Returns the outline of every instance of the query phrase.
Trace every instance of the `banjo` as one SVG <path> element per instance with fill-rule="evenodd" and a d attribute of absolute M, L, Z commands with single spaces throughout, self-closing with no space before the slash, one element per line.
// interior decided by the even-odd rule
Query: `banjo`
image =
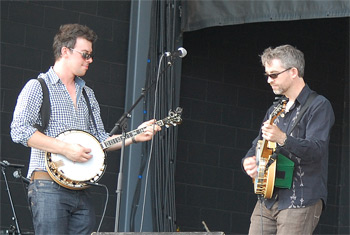
<path fill-rule="evenodd" d="M 254 185 L 254 190 L 255 194 L 262 195 L 269 200 L 273 194 L 275 179 L 276 171 L 276 163 L 275 159 L 270 158 L 275 151 L 276 147 L 276 142 L 268 141 L 264 139 L 257 142 L 256 151 L 256 159 L 258 168 L 257 169 L 258 175 L 253 179 Z M 270 115 L 269 121 L 271 125 L 277 117 L 284 111 L 287 102 L 285 99 L 281 99 Z"/>
<path fill-rule="evenodd" d="M 93 157 L 86 162 L 82 163 L 78 162 L 74 162 L 62 155 L 48 152 L 45 155 L 45 165 L 49 175 L 55 182 L 64 187 L 69 189 L 78 190 L 84 189 L 90 187 L 90 183 L 96 183 L 104 174 L 106 167 L 106 157 L 105 150 L 111 146 L 122 141 L 122 136 L 118 136 L 112 139 L 100 143 L 94 136 L 87 132 L 80 130 L 68 130 L 59 134 L 56 138 L 65 142 L 80 144 L 91 149 L 91 154 Z M 169 116 L 156 122 L 156 125 L 169 127 L 170 126 L 176 126 L 177 124 L 181 124 L 182 120 L 181 118 L 182 108 L 178 107 L 175 111 L 169 110 Z M 144 132 L 147 127 L 143 127 L 126 133 L 126 138 L 130 138 Z"/>

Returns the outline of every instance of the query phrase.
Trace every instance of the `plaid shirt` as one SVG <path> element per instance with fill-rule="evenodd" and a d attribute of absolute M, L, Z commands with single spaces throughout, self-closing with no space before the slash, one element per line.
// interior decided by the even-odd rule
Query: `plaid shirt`
<path fill-rule="evenodd" d="M 100 108 L 92 89 L 86 86 L 84 80 L 78 77 L 75 78 L 75 83 L 77 98 L 77 107 L 75 107 L 67 89 L 56 74 L 51 67 L 46 73 L 42 73 L 38 76 L 44 79 L 49 89 L 51 108 L 51 114 L 49 123 L 45 133 L 48 136 L 55 137 L 65 131 L 74 129 L 88 132 L 95 136 L 101 142 L 109 137 L 104 128 L 100 114 Z M 43 98 L 41 86 L 37 79 L 30 79 L 22 90 L 18 98 L 11 125 L 11 136 L 14 142 L 23 144 L 24 146 L 28 146 L 27 143 L 30 138 L 37 130 L 34 126 L 37 124 L 42 125 L 40 114 L 40 110 Z M 30 177 L 34 169 L 45 170 L 45 152 L 38 149 L 32 148 L 31 152 L 29 168 L 27 177 Z M 87 104 L 82 93 L 83 88 L 85 89 L 90 101 L 93 115 L 97 126 L 97 131 L 90 116 Z"/>

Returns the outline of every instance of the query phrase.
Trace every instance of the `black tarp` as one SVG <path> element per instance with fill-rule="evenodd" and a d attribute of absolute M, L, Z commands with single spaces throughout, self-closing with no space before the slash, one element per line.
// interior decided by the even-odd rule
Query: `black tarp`
<path fill-rule="evenodd" d="M 181 28 L 183 32 L 196 30 L 208 27 L 241 24 L 245 23 L 264 22 L 309 19 L 343 17 L 350 17 L 350 0 L 303 0 L 286 1 L 280 0 L 262 0 L 258 1 L 250 0 L 182 0 L 181 3 L 182 12 L 181 16 L 182 20 L 181 24 Z"/>

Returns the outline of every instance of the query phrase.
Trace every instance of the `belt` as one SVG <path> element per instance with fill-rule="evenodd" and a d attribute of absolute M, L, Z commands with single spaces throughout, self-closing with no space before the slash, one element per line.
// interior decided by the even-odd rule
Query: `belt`
<path fill-rule="evenodd" d="M 32 173 L 31 180 L 31 181 L 38 180 L 48 180 L 52 181 L 52 179 L 48 173 L 43 171 L 35 171 Z"/>

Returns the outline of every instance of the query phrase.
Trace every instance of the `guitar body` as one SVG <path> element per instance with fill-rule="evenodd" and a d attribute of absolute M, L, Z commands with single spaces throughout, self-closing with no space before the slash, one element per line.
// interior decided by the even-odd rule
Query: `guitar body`
<path fill-rule="evenodd" d="M 56 138 L 65 142 L 79 144 L 92 150 L 90 154 L 93 156 L 89 161 L 82 163 L 74 162 L 70 160 L 64 156 L 59 154 L 50 153 L 46 153 L 46 157 L 45 162 L 47 171 L 53 180 L 60 185 L 66 188 L 75 190 L 79 190 L 84 189 L 90 186 L 85 182 L 97 182 L 101 178 L 105 171 L 106 167 L 105 161 L 106 155 L 97 139 L 92 135 L 84 131 L 78 130 L 70 130 L 59 134 Z"/>
<path fill-rule="evenodd" d="M 254 190 L 255 194 L 259 194 L 265 196 L 263 197 L 269 199 L 272 197 L 274 189 L 275 178 L 276 172 L 276 161 L 275 161 L 271 164 L 267 170 L 266 171 L 266 166 L 268 162 L 271 155 L 267 157 L 263 157 L 262 153 L 264 141 L 263 140 L 259 140 L 257 146 L 256 156 L 258 167 L 258 174 L 254 180 Z"/>

